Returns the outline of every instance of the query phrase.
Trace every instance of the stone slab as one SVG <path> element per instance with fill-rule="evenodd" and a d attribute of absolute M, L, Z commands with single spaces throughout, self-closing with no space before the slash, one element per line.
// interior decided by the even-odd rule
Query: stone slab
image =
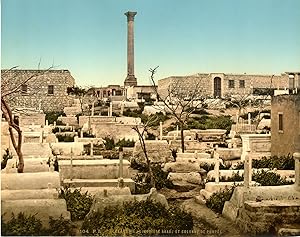
<path fill-rule="evenodd" d="M 1 173 L 1 188 L 2 190 L 6 189 L 13 190 L 34 189 L 39 189 L 56 188 L 60 188 L 59 173 L 57 172 L 38 172 L 36 173 Z"/>
<path fill-rule="evenodd" d="M 115 179 L 119 178 L 119 160 L 100 159 L 102 160 L 72 160 L 72 167 L 71 164 L 71 160 L 59 160 L 60 180 L 69 179 Z M 123 160 L 123 178 L 130 178 L 130 174 L 129 170 L 130 162 L 126 160 Z"/>
<path fill-rule="evenodd" d="M 64 185 L 69 185 L 72 187 L 118 187 L 118 179 L 77 179 L 69 180 L 71 179 L 66 179 L 62 181 Z M 124 186 L 130 188 L 131 192 L 134 192 L 135 188 L 135 183 L 132 179 L 126 178 L 123 179 L 124 182 Z"/>
<path fill-rule="evenodd" d="M 1 200 L 12 200 L 31 199 L 47 199 L 51 198 L 55 199 L 58 198 L 58 191 L 55 189 L 40 189 L 30 190 L 24 189 L 22 190 L 1 190 Z"/>
<path fill-rule="evenodd" d="M 165 164 L 163 168 L 163 170 L 171 172 L 180 173 L 198 172 L 200 171 L 200 165 L 199 167 L 198 163 L 186 162 L 181 162 L 175 161 L 177 162 L 170 162 Z"/>
<path fill-rule="evenodd" d="M 95 196 L 93 195 L 104 197 L 104 191 L 109 196 L 116 195 L 130 195 L 131 193 L 130 188 L 128 187 L 118 188 L 120 187 L 80 187 L 80 192 L 83 193 L 88 192 L 89 194 Z M 73 192 L 75 189 L 76 188 L 70 188 Z M 105 191 L 103 190 L 107 190 Z"/>

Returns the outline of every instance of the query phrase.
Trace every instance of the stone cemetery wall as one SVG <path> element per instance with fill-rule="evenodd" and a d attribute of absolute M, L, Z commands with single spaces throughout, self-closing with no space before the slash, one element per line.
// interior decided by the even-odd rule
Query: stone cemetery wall
<path fill-rule="evenodd" d="M 71 106 L 74 97 L 67 94 L 67 88 L 72 87 L 75 83 L 75 81 L 68 70 L 52 70 L 48 71 L 44 70 L 12 70 L 12 71 L 5 73 L 2 82 L 8 79 L 9 83 L 9 87 L 13 88 L 21 83 L 30 77 L 34 77 L 26 83 L 27 87 L 27 91 L 16 93 L 8 97 L 8 102 L 12 109 L 19 107 L 39 108 L 39 105 L 41 105 L 41 109 L 45 112 L 52 111 L 63 111 L 63 108 L 67 106 Z M 53 86 L 53 93 L 49 94 L 49 90 L 48 86 Z"/>
<path fill-rule="evenodd" d="M 198 74 L 186 76 L 174 76 L 158 80 L 158 91 L 161 96 L 164 97 L 168 94 L 168 89 L 174 87 L 184 91 L 193 91 L 198 85 L 199 89 L 203 96 L 211 97 L 214 96 L 214 78 L 221 78 L 221 97 L 225 97 L 231 95 L 247 94 L 251 93 L 253 88 L 281 88 L 279 89 L 289 88 L 289 81 L 288 74 L 274 75 L 276 76 L 268 75 L 258 75 L 236 74 L 212 73 L 208 74 L 204 74 L 198 73 Z M 233 81 L 233 88 L 229 87 L 229 81 Z M 242 86 L 240 81 L 244 81 Z"/>

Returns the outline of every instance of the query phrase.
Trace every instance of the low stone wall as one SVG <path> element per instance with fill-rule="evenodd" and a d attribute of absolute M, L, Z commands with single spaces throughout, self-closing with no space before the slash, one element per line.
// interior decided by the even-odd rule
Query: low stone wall
<path fill-rule="evenodd" d="M 59 119 L 56 120 L 60 121 L 65 124 L 69 124 L 71 126 L 78 126 L 79 123 L 78 122 L 77 117 L 73 116 L 61 117 L 63 116 L 57 118 Z"/>
<path fill-rule="evenodd" d="M 242 152 L 242 148 L 217 148 L 216 151 L 219 155 L 219 157 L 223 159 L 223 160 L 227 160 L 240 159 Z"/>
<path fill-rule="evenodd" d="M 84 150 L 83 143 L 75 142 L 60 142 L 58 143 L 51 143 L 50 146 L 54 154 L 59 155 L 71 155 L 71 149 L 74 156 L 79 156 L 83 154 Z"/>
<path fill-rule="evenodd" d="M 19 126 L 21 127 L 28 126 L 33 124 L 42 126 L 43 128 L 45 125 L 45 114 L 37 113 L 31 113 L 27 114 L 23 114 L 19 116 Z"/>
<path fill-rule="evenodd" d="M 116 117 L 112 116 L 79 116 L 79 126 L 81 127 L 86 123 L 90 122 L 91 125 L 95 124 L 111 122 L 116 122 Z"/>
<path fill-rule="evenodd" d="M 146 148 L 148 156 L 151 162 L 166 162 L 173 159 L 171 155 L 171 152 L 168 145 L 167 141 L 164 140 L 160 141 L 150 140 L 146 140 L 145 143 Z M 133 151 L 133 159 L 134 159 L 140 163 L 146 163 L 146 159 L 140 143 L 141 142 L 136 142 Z"/>
<path fill-rule="evenodd" d="M 184 144 L 186 153 L 187 152 L 193 152 L 197 151 L 200 152 L 204 152 L 212 148 L 213 147 L 212 144 L 207 144 L 206 142 L 190 141 L 185 141 Z M 169 143 L 169 145 L 170 149 L 174 149 L 176 150 L 181 149 L 181 140 L 171 140 Z"/>
<path fill-rule="evenodd" d="M 60 180 L 62 181 L 65 179 L 117 179 L 119 176 L 119 160 L 114 160 L 105 159 L 101 160 L 72 160 L 72 167 L 71 164 L 71 160 L 59 160 Z M 123 178 L 130 178 L 129 170 L 130 162 L 126 160 L 123 160 Z"/>

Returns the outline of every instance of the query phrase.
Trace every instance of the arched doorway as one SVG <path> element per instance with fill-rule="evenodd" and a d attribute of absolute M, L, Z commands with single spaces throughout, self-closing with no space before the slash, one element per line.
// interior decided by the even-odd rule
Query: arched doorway
<path fill-rule="evenodd" d="M 219 77 L 215 77 L 214 80 L 214 98 L 221 98 L 221 78 Z"/>

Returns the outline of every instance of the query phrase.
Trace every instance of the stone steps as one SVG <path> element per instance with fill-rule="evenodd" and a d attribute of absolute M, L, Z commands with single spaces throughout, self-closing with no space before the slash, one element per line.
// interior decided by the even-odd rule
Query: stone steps
<path fill-rule="evenodd" d="M 114 187 L 118 187 L 119 185 L 118 179 L 71 179 L 64 179 L 63 181 L 63 185 L 70 185 L 70 187 Z M 129 187 L 132 193 L 135 189 L 135 183 L 132 179 L 126 178 L 123 179 L 124 183 L 124 187 Z"/>

